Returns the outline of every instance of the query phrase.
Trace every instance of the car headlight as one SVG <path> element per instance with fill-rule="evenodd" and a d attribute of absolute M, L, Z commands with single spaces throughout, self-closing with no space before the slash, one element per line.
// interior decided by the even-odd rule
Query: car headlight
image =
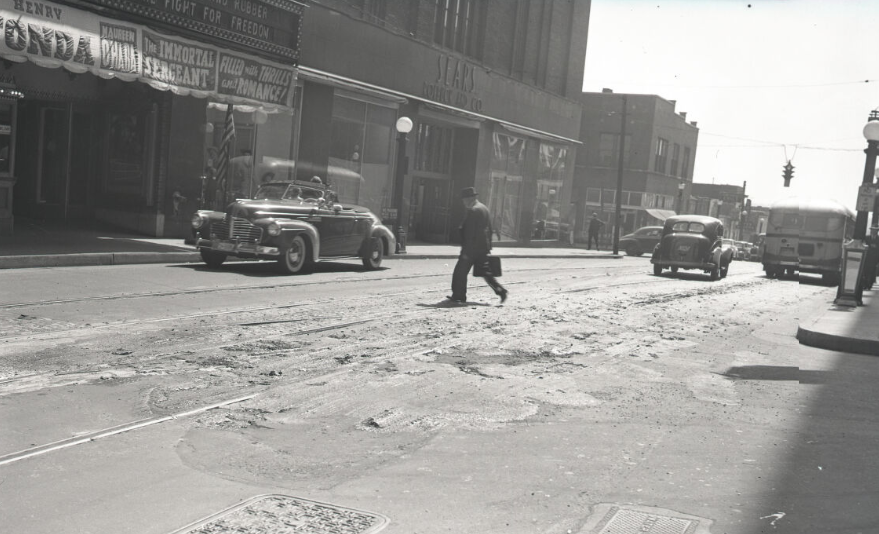
<path fill-rule="evenodd" d="M 191 224 L 193 228 L 197 230 L 201 228 L 205 223 L 205 218 L 198 214 L 194 214 L 191 219 Z"/>
<path fill-rule="evenodd" d="M 267 233 L 271 236 L 276 236 L 280 235 L 281 231 L 281 229 L 280 225 L 276 222 L 272 222 L 266 227 Z"/>

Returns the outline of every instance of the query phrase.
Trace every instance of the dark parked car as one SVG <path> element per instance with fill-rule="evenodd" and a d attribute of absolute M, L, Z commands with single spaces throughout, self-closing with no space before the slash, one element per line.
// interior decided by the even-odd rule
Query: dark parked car
<path fill-rule="evenodd" d="M 371 269 L 378 269 L 385 255 L 393 253 L 396 243 L 392 232 L 372 213 L 364 207 L 336 203 L 334 193 L 319 183 L 294 181 L 262 183 L 252 199 L 237 200 L 229 205 L 225 212 L 200 210 L 192 218 L 194 241 L 205 263 L 211 267 L 218 267 L 229 257 L 276 260 L 281 271 L 290 274 L 308 271 L 314 262 L 322 259 L 361 258 L 364 266 Z"/>
<path fill-rule="evenodd" d="M 639 256 L 646 252 L 652 251 L 659 242 L 663 226 L 646 226 L 638 229 L 634 232 L 621 237 L 619 241 L 619 248 L 625 251 L 628 256 Z"/>
<path fill-rule="evenodd" d="M 712 217 L 692 215 L 668 217 L 664 224 L 661 240 L 654 250 L 651 260 L 655 275 L 660 275 L 664 269 L 669 268 L 675 274 L 679 269 L 700 270 L 709 273 L 712 280 L 726 277 L 734 252 L 734 248 L 722 245 L 723 225 L 721 221 Z"/>

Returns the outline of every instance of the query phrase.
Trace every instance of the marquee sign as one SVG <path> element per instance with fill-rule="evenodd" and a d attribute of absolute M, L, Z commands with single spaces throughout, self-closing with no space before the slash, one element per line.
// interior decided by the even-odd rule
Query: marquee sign
<path fill-rule="evenodd" d="M 149 22 L 156 22 L 178 29 L 182 29 L 230 42 L 289 60 L 294 65 L 298 65 L 303 5 L 290 0 L 81 0 L 84 2 L 130 14 Z"/>
<path fill-rule="evenodd" d="M 103 78 L 116 78 L 126 81 L 141 81 L 161 90 L 170 90 L 177 94 L 207 97 L 226 102 L 288 108 L 292 105 L 292 91 L 297 69 L 243 53 L 231 53 L 216 46 L 161 34 L 139 25 L 106 18 L 62 5 L 28 0 L 0 0 L 0 57 L 15 62 L 30 61 L 44 67 L 63 67 L 72 72 L 90 72 Z"/>

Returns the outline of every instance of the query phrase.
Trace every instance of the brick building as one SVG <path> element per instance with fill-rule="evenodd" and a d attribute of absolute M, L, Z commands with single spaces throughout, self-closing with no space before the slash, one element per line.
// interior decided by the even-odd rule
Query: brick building
<path fill-rule="evenodd" d="M 695 121 L 687 122 L 685 113 L 675 111 L 676 103 L 655 95 L 623 94 L 606 89 L 599 93 L 582 93 L 580 100 L 583 105 L 580 138 L 583 144 L 577 153 L 572 201 L 576 204 L 576 236 L 584 242 L 585 223 L 594 211 L 605 222 L 603 243 L 607 243 L 612 233 L 618 179 L 622 178 L 621 214 L 620 229 L 622 235 L 644 226 L 659 224 L 670 215 L 685 211 L 693 186 L 693 170 L 699 130 Z M 620 170 L 620 139 L 624 128 L 625 136 L 622 170 Z"/>

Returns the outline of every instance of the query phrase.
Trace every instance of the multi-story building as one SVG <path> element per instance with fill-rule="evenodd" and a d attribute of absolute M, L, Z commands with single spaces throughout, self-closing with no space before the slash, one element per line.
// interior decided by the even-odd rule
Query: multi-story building
<path fill-rule="evenodd" d="M 313 0 L 306 3 L 272 0 L 243 0 L 239 2 L 153 2 L 149 0 L 65 0 L 27 3 L 0 0 L 7 39 L 0 47 L 0 73 L 18 104 L 0 108 L 0 141 L 13 153 L 7 175 L 16 178 L 14 212 L 28 217 L 97 218 L 153 235 L 183 235 L 191 212 L 203 205 L 220 205 L 232 195 L 246 195 L 266 179 L 319 177 L 337 190 L 341 201 L 362 204 L 408 233 L 408 238 L 441 243 L 454 240 L 463 209 L 457 195 L 461 187 L 474 186 L 493 213 L 496 233 L 506 240 L 529 241 L 535 219 L 560 222 L 570 194 L 581 117 L 578 99 L 581 92 L 590 6 L 589 0 Z M 395 127 L 404 116 L 412 121 L 411 134 L 399 134 Z M 217 167 L 230 168 L 226 183 Z"/>
<path fill-rule="evenodd" d="M 670 215 L 685 211 L 692 188 L 693 170 L 699 130 L 695 121 L 687 122 L 685 113 L 675 111 L 676 103 L 655 95 L 623 94 L 606 89 L 599 93 L 582 93 L 583 114 L 580 137 L 583 144 L 578 150 L 572 199 L 576 206 L 576 236 L 584 241 L 585 224 L 593 212 L 606 222 L 604 233 L 614 232 L 613 218 L 615 212 L 618 183 L 622 184 L 620 232 L 624 234 L 643 226 L 659 224 Z M 625 143 L 620 166 L 620 139 L 623 134 Z"/>

